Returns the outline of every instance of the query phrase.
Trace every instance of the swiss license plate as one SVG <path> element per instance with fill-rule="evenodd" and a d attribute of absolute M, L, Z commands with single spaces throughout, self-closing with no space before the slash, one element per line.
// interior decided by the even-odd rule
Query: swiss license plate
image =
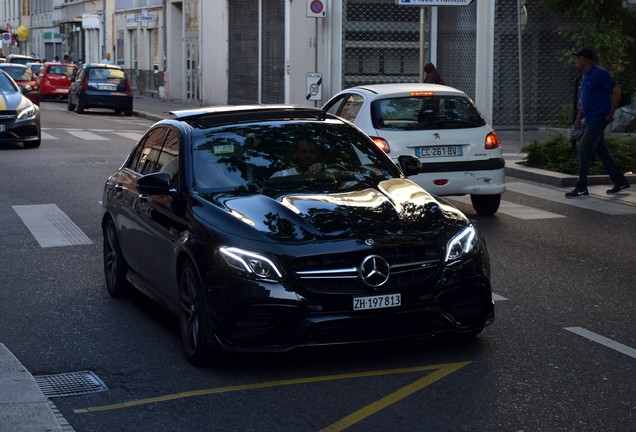
<path fill-rule="evenodd" d="M 99 90 L 108 91 L 116 91 L 117 89 L 118 88 L 114 85 L 104 84 L 100 84 L 98 87 Z"/>
<path fill-rule="evenodd" d="M 446 157 L 452 157 L 463 156 L 463 151 L 462 146 L 458 145 L 449 145 L 447 146 L 441 146 L 421 147 L 415 148 L 415 156 L 425 158 Z"/>
<path fill-rule="evenodd" d="M 4 124 L 0 124 L 0 132 L 4 132 L 5 130 L 5 126 Z"/>
<path fill-rule="evenodd" d="M 66 94 L 68 93 L 68 89 L 62 88 L 58 88 L 53 91 L 57 93 L 62 93 Z"/>
<path fill-rule="evenodd" d="M 359 297 L 353 298 L 353 310 L 366 310 L 384 308 L 392 307 L 396 307 L 401 305 L 401 296 L 398 292 L 398 294 L 381 295 L 375 296 Z"/>

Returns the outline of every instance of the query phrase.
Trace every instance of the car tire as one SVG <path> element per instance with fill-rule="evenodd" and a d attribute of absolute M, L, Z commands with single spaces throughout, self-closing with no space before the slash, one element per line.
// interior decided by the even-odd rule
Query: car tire
<path fill-rule="evenodd" d="M 130 284 L 126 278 L 128 267 L 121 250 L 114 222 L 111 218 L 107 218 L 103 227 L 103 262 L 106 288 L 112 297 L 124 297 L 130 290 Z"/>
<path fill-rule="evenodd" d="M 208 330 L 202 285 L 194 265 L 188 261 L 181 268 L 179 282 L 179 317 L 181 336 L 186 358 L 194 365 L 199 366 L 209 364 L 212 359 L 212 350 L 207 346 L 208 338 Z"/>
<path fill-rule="evenodd" d="M 75 106 L 76 105 L 72 104 L 70 96 L 69 96 L 67 100 L 67 107 L 68 111 L 73 111 L 75 110 Z"/>
<path fill-rule="evenodd" d="M 124 115 L 127 116 L 132 116 L 133 114 L 133 108 L 134 107 L 130 106 L 124 109 Z"/>
<path fill-rule="evenodd" d="M 85 109 L 85 104 L 82 102 L 80 98 L 78 98 L 77 103 L 76 110 L 78 114 L 83 114 L 86 108 Z"/>
<path fill-rule="evenodd" d="M 471 201 L 474 208 L 477 213 L 481 215 L 492 215 L 497 212 L 500 205 L 501 197 L 500 193 L 497 195 L 471 195 Z"/>

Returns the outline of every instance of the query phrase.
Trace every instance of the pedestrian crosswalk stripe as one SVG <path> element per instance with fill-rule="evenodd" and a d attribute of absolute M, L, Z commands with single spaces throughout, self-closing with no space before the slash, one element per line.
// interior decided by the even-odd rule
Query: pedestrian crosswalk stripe
<path fill-rule="evenodd" d="M 65 213 L 54 204 L 42 204 L 40 205 L 25 205 L 13 206 L 14 210 L 38 242 L 41 247 L 51 247 L 81 245 L 85 245 L 93 243 L 83 232 L 80 228 L 75 225 Z"/>
<path fill-rule="evenodd" d="M 561 218 L 565 216 L 550 212 L 502 200 L 497 213 L 504 214 L 524 220 Z M 470 196 L 452 196 L 450 197 L 444 197 L 454 201 L 459 201 L 468 205 L 472 205 Z"/>
<path fill-rule="evenodd" d="M 84 140 L 90 141 L 109 140 L 109 138 L 104 137 L 91 132 L 85 131 L 66 131 L 70 134 Z"/>
<path fill-rule="evenodd" d="M 132 140 L 137 141 L 143 136 L 143 133 L 131 132 L 115 132 L 116 134 L 125 138 L 128 138 Z"/>
<path fill-rule="evenodd" d="M 44 140 L 58 140 L 60 139 L 46 132 L 42 131 L 41 132 L 41 139 Z"/>

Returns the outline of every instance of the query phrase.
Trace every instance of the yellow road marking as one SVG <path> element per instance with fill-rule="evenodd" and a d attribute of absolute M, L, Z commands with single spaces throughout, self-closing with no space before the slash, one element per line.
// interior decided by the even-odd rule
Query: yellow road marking
<path fill-rule="evenodd" d="M 469 362 L 454 363 L 405 368 L 332 375 L 283 380 L 199 390 L 184 392 L 120 403 L 107 405 L 74 409 L 73 413 L 80 414 L 114 410 L 139 406 L 186 398 L 239 391 L 321 382 L 368 377 L 402 374 L 426 371 L 435 371 L 422 378 L 390 394 L 323 429 L 328 432 L 341 431 L 386 407 L 422 389 L 428 385 L 466 366 Z"/>
<path fill-rule="evenodd" d="M 436 371 L 376 401 L 351 414 L 323 429 L 321 432 L 336 432 L 341 431 L 358 422 L 393 404 L 456 371 L 468 364 L 468 362 L 462 363 L 455 363 L 443 365 L 439 365 Z"/>

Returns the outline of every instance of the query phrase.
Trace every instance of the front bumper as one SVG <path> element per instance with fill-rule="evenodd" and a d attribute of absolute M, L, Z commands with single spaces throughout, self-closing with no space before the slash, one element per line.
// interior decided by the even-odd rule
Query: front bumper
<path fill-rule="evenodd" d="M 274 290 L 270 290 L 266 300 L 246 302 L 236 307 L 220 321 L 214 320 L 214 312 L 210 315 L 211 331 L 214 337 L 211 343 L 215 348 L 227 351 L 250 352 L 269 352 L 286 351 L 298 347 L 358 343 L 430 336 L 441 333 L 476 333 L 494 321 L 494 305 L 492 301 L 490 287 L 486 280 L 472 280 L 441 291 L 436 294 L 414 293 L 402 293 L 403 305 L 399 307 L 361 311 L 353 311 L 350 305 L 346 310 L 341 304 L 352 305 L 354 295 L 346 296 L 344 303 L 327 304 L 305 299 L 291 300 L 287 290 L 279 295 Z"/>

